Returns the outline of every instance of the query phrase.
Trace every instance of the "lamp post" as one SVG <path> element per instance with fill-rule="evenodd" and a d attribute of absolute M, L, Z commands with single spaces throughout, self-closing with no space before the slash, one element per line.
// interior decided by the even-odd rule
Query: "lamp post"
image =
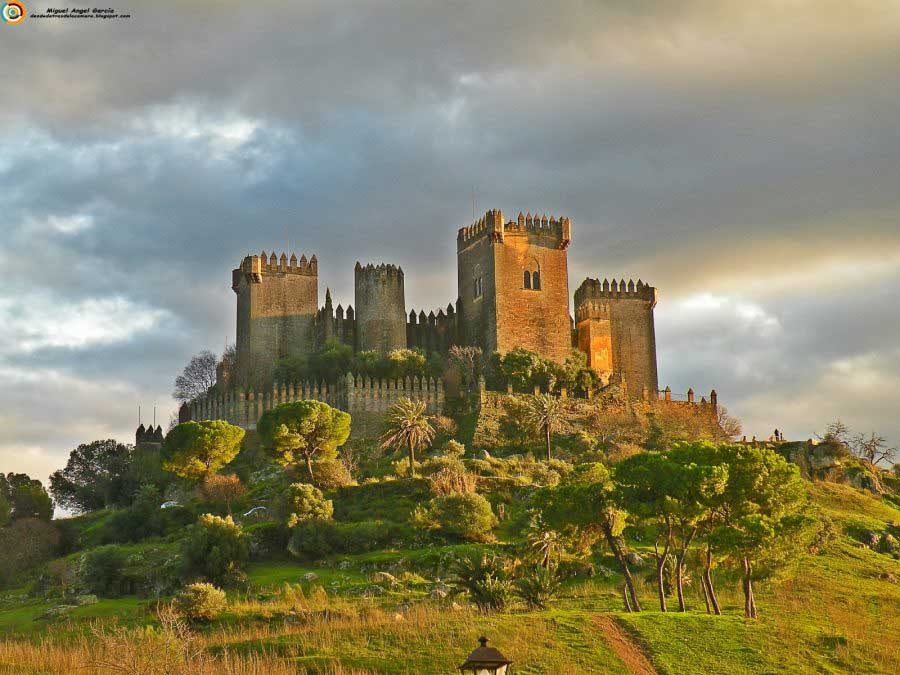
<path fill-rule="evenodd" d="M 469 656 L 464 663 L 459 666 L 459 670 L 464 673 L 471 673 L 475 675 L 506 675 L 511 662 L 496 649 L 492 647 L 487 646 L 488 639 L 482 636 L 479 640 L 480 646 L 475 649 Z"/>

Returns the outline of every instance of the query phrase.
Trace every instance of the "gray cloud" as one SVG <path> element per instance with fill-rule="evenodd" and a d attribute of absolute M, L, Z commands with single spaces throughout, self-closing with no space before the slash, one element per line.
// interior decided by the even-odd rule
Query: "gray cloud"
<path fill-rule="evenodd" d="M 0 93 L 0 180 L 5 189 L 0 222 L 0 262 L 8 272 L 0 298 L 0 315 L 11 328 L 0 362 L 5 378 L 0 464 L 48 473 L 77 442 L 105 435 L 130 436 L 138 401 L 170 413 L 169 383 L 190 354 L 234 336 L 230 268 L 248 251 L 290 248 L 320 257 L 320 286 L 331 286 L 336 302 L 352 302 L 351 269 L 356 259 L 397 261 L 407 270 L 409 307 L 442 307 L 455 298 L 455 229 L 470 220 L 473 187 L 478 209 L 535 210 L 572 216 L 576 230 L 570 257 L 572 290 L 584 276 L 644 277 L 659 287 L 660 375 L 677 390 L 713 388 L 754 434 L 776 425 L 803 436 L 841 413 L 854 425 L 900 436 L 887 402 L 900 397 L 900 369 L 893 341 L 900 324 L 890 311 L 900 291 L 900 170 L 895 158 L 900 154 L 900 2 L 684 2 L 583 2 L 566 3 L 241 3 L 132 7 L 134 20 L 118 23 L 29 21 L 4 33 L 0 58 L 20 65 Z"/>

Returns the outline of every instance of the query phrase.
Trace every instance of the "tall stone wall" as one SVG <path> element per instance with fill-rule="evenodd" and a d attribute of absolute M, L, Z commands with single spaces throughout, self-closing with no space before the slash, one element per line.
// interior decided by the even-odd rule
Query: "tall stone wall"
<path fill-rule="evenodd" d="M 656 392 L 658 388 L 654 317 L 653 312 L 657 299 L 656 289 L 642 282 L 608 280 L 586 279 L 575 292 L 577 346 L 588 355 L 589 365 L 602 375 L 616 372 L 621 376 L 633 398 L 643 398 L 643 391 Z"/>
<path fill-rule="evenodd" d="M 254 429 L 263 413 L 281 404 L 302 400 L 318 400 L 349 413 L 352 419 L 351 437 L 377 437 L 381 432 L 386 412 L 402 397 L 425 402 L 428 414 L 434 415 L 442 412 L 444 403 L 443 383 L 439 380 L 423 378 L 411 378 L 392 380 L 373 379 L 353 376 L 348 374 L 333 385 L 314 383 L 279 384 L 268 390 L 257 392 L 238 389 L 220 393 L 214 386 L 207 395 L 199 397 L 182 407 L 179 421 L 214 419 L 221 419 L 249 430 Z"/>
<path fill-rule="evenodd" d="M 384 355 L 393 350 L 407 347 L 407 337 L 403 270 L 396 266 L 383 264 L 376 266 L 371 264 L 363 266 L 357 261 L 355 269 L 356 347 L 358 351 L 374 350 Z"/>
<path fill-rule="evenodd" d="M 571 224 L 568 218 L 551 218 L 520 214 L 516 221 L 505 222 L 502 211 L 492 210 L 471 226 L 460 230 L 457 238 L 460 336 L 463 343 L 480 345 L 486 355 L 496 351 L 504 353 L 516 347 L 523 347 L 558 362 L 564 361 L 572 347 L 566 250 L 571 240 Z"/>
<path fill-rule="evenodd" d="M 273 253 L 267 258 L 264 250 L 260 256 L 247 256 L 232 274 L 232 288 L 237 296 L 236 350 L 238 375 L 246 380 L 252 376 L 254 382 L 270 382 L 277 359 L 311 352 L 314 348 L 317 305 L 317 261 L 315 255 L 308 261 L 304 255 L 299 260 L 292 254 L 289 260 L 284 252 L 279 258 Z"/>
<path fill-rule="evenodd" d="M 448 304 L 445 313 L 442 308 L 435 314 L 434 310 L 427 315 L 422 310 L 417 316 L 414 310 L 410 311 L 406 327 L 407 335 L 407 344 L 409 348 L 419 348 L 428 353 L 433 352 L 446 353 L 452 345 L 457 344 L 457 328 L 456 313 L 452 304 Z"/>

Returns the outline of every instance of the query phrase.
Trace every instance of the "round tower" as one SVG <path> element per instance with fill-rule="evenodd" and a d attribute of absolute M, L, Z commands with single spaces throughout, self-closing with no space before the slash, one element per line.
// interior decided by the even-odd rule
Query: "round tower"
<path fill-rule="evenodd" d="M 402 268 L 387 264 L 361 266 L 357 261 L 355 270 L 356 350 L 361 351 L 373 350 L 385 355 L 393 350 L 407 348 L 404 279 Z"/>

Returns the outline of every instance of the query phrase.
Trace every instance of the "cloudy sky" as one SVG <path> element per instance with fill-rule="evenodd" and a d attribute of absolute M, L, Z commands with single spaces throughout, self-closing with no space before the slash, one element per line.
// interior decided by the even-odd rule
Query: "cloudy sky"
<path fill-rule="evenodd" d="M 170 384 L 191 354 L 235 338 L 230 271 L 246 252 L 287 248 L 319 256 L 320 292 L 330 285 L 336 302 L 351 302 L 354 260 L 399 262 L 407 273 L 407 307 L 427 310 L 455 300 L 455 230 L 471 220 L 473 187 L 476 207 L 566 215 L 574 221 L 569 273 L 572 290 L 586 276 L 641 277 L 661 290 L 656 316 L 661 386 L 708 392 L 712 387 L 749 434 L 768 435 L 775 426 L 804 439 L 838 415 L 857 431 L 877 430 L 900 444 L 900 2 L 879 0 L 484 2 L 150 3 L 112 0 L 134 18 L 122 21 L 54 21 L 28 18 L 19 26 L 0 25 L 0 54 L 6 75 L 0 93 L 0 178 L 4 187 L 0 221 L 0 320 L 6 331 L 0 345 L 0 471 L 26 471 L 44 480 L 78 443 L 109 436 L 131 440 L 140 403 L 165 423 L 173 408 Z M 45 3 L 27 2 L 31 14 L 46 10 Z"/>

